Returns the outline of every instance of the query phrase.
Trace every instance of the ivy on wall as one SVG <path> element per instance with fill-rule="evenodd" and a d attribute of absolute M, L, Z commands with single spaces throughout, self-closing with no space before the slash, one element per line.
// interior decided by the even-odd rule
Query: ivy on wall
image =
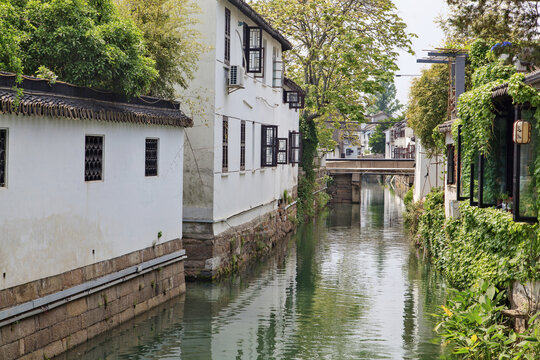
<path fill-rule="evenodd" d="M 460 207 L 461 217 L 457 219 L 451 218 L 445 220 L 444 209 L 444 194 L 442 190 L 436 189 L 426 196 L 424 210 L 420 218 L 419 233 L 422 245 L 427 249 L 432 257 L 433 261 L 452 286 L 462 289 L 466 289 L 481 280 L 485 280 L 501 289 L 506 289 L 512 280 L 525 281 L 540 280 L 540 240 L 537 235 L 538 224 L 515 223 L 510 213 L 491 208 L 480 208 L 461 203 Z"/>

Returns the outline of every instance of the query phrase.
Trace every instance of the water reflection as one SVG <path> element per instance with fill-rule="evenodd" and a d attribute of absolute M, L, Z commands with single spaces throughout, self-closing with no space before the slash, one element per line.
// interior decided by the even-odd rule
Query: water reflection
<path fill-rule="evenodd" d="M 401 225 L 402 201 L 387 190 L 375 185 L 363 184 L 361 205 L 338 205 L 315 223 L 301 227 L 291 241 L 283 243 L 273 257 L 257 264 L 242 276 L 217 284 L 188 284 L 186 295 L 160 307 L 63 356 L 67 359 L 374 359 L 433 359 L 439 355 L 439 347 L 430 342 L 434 321 L 429 314 L 444 300 L 445 288 L 441 279 L 409 244 Z"/>

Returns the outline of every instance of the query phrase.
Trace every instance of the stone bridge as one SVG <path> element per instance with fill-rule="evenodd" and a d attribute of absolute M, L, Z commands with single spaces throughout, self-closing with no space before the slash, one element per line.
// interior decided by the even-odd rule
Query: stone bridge
<path fill-rule="evenodd" d="M 334 180 L 328 189 L 328 193 L 332 196 L 332 202 L 360 203 L 360 193 L 362 176 L 369 175 L 394 175 L 407 178 L 407 182 L 411 185 L 414 178 L 415 160 L 411 159 L 393 159 L 371 158 L 364 158 L 360 159 L 328 159 L 326 162 L 326 168 L 329 174 Z"/>

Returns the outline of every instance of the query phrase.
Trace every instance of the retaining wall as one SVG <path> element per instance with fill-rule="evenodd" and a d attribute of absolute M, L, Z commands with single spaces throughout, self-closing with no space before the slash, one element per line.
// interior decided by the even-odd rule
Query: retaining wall
<path fill-rule="evenodd" d="M 98 283 L 106 277 L 113 278 L 118 271 L 131 274 L 104 286 L 91 293 L 74 295 L 54 304 L 33 309 L 36 314 L 26 317 L 29 313 L 20 315 L 20 320 L 6 319 L 0 324 L 0 360 L 19 359 L 46 359 L 62 353 L 71 348 L 130 319 L 171 298 L 185 292 L 184 269 L 184 260 L 165 261 L 163 266 L 154 266 L 142 271 L 144 265 L 179 252 L 182 248 L 182 241 L 177 239 L 168 242 L 84 267 L 0 291 L 0 315 L 23 305 L 39 303 L 62 292 L 84 287 L 88 284 Z M 135 271 L 129 271 L 134 267 Z"/>
<path fill-rule="evenodd" d="M 266 253 L 296 228 L 296 206 L 286 206 L 282 205 L 276 210 L 242 225 L 234 227 L 216 236 L 206 239 L 182 238 L 187 257 L 185 268 L 186 278 L 191 280 L 198 279 L 212 280 L 235 271 L 252 260 Z"/>

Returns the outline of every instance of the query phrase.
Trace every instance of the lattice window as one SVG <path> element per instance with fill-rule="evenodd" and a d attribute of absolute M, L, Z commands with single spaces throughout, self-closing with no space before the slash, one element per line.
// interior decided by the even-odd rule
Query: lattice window
<path fill-rule="evenodd" d="M 158 176 L 158 139 L 146 138 L 145 155 L 145 176 Z"/>
<path fill-rule="evenodd" d="M 240 169 L 241 171 L 245 170 L 246 156 L 246 150 L 245 146 L 246 140 L 246 126 L 245 121 L 241 121 L 241 125 L 240 144 Z"/>
<path fill-rule="evenodd" d="M 86 136 L 85 143 L 85 181 L 97 181 L 103 179 L 103 136 Z"/>
<path fill-rule="evenodd" d="M 228 172 L 228 118 L 227 116 L 223 116 L 222 129 L 222 172 Z"/>
<path fill-rule="evenodd" d="M 289 133 L 289 162 L 293 164 L 296 164 L 300 162 L 301 156 L 301 137 L 299 132 L 293 131 Z"/>
<path fill-rule="evenodd" d="M 7 149 L 7 130 L 5 129 L 0 129 L 0 187 L 5 187 L 6 185 L 6 172 L 7 155 L 6 157 Z"/>
<path fill-rule="evenodd" d="M 261 143 L 261 167 L 271 167 L 277 165 L 277 126 L 269 125 L 261 125 L 262 132 Z"/>
<path fill-rule="evenodd" d="M 231 13 L 230 11 L 227 7 L 225 10 L 225 44 L 224 42 L 225 47 L 224 60 L 227 65 L 230 63 L 230 59 L 231 39 L 231 25 L 230 27 L 231 19 Z"/>
<path fill-rule="evenodd" d="M 278 138 L 277 141 L 278 146 L 277 151 L 277 164 L 287 164 L 288 161 L 287 156 L 287 143 L 288 139 L 286 138 Z"/>
<path fill-rule="evenodd" d="M 246 73 L 261 73 L 263 64 L 263 55 L 262 32 L 262 28 L 258 27 L 254 27 L 244 26 L 244 39 L 245 59 L 247 60 L 246 69 Z"/>

